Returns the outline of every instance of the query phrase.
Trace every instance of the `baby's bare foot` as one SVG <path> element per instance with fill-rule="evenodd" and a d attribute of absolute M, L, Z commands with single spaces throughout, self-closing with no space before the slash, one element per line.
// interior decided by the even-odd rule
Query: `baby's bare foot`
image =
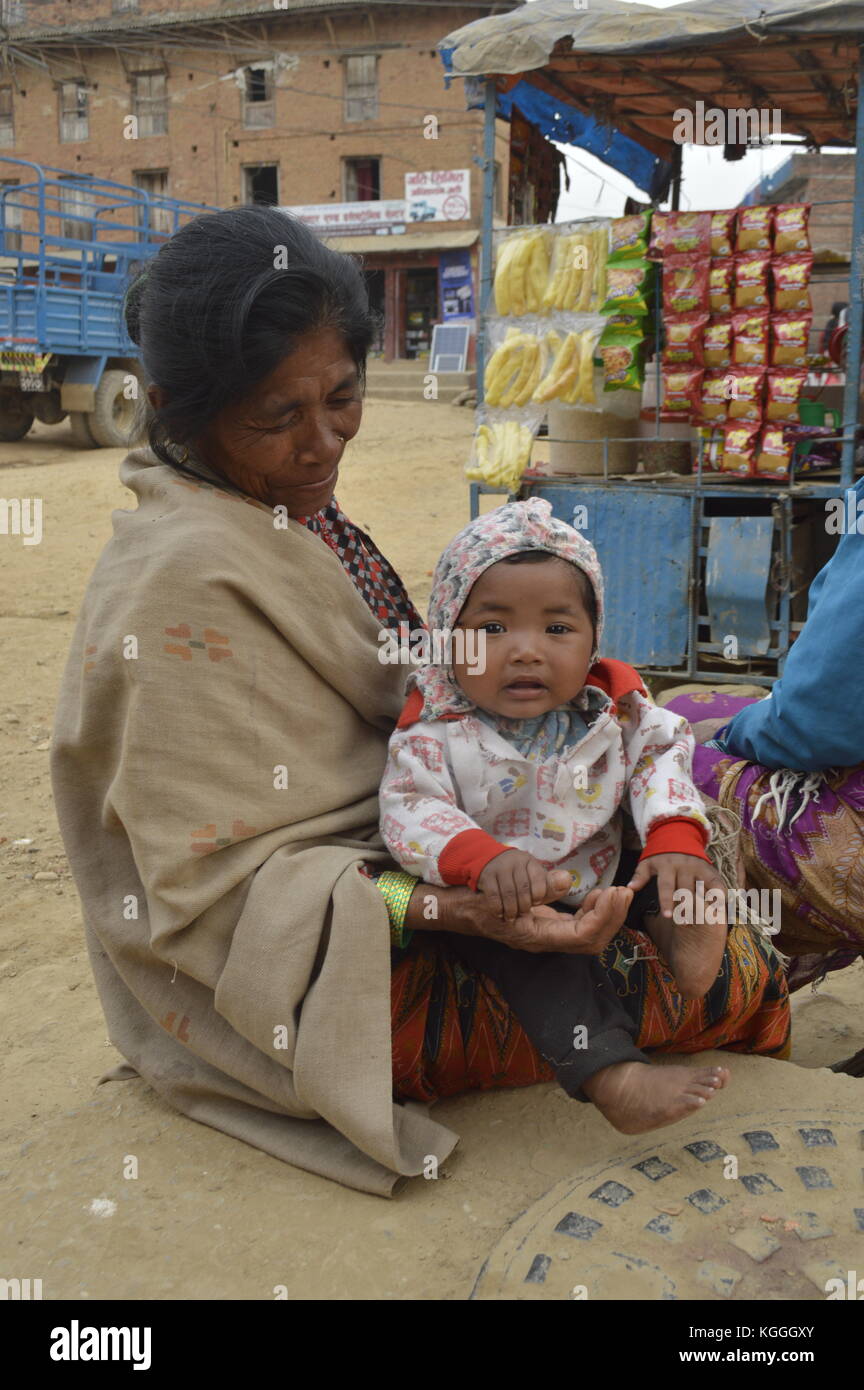
<path fill-rule="evenodd" d="M 613 1127 L 625 1134 L 637 1134 L 678 1122 L 700 1108 L 728 1083 L 731 1073 L 724 1067 L 693 1068 L 682 1066 L 654 1066 L 639 1062 L 623 1062 L 601 1069 L 584 1084 L 584 1091 Z"/>
<path fill-rule="evenodd" d="M 722 965 L 727 939 L 727 926 L 723 924 L 675 924 L 659 915 L 649 915 L 644 918 L 645 929 L 656 943 L 678 986 L 680 993 L 687 999 L 702 998 L 708 993 L 715 981 Z"/>

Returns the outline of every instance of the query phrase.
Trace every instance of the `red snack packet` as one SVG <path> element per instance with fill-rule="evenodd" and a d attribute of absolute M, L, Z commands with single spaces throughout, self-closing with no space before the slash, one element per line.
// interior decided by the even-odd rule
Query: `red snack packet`
<path fill-rule="evenodd" d="M 808 285 L 811 277 L 814 256 L 812 252 L 805 251 L 787 254 L 773 259 L 771 264 L 774 286 L 773 306 L 775 311 L 808 310 L 812 307 Z"/>
<path fill-rule="evenodd" d="M 753 309 L 755 310 L 742 310 L 732 315 L 733 337 L 732 361 L 734 366 L 750 367 L 759 366 L 765 368 L 768 364 L 769 314 L 767 310 Z"/>
<path fill-rule="evenodd" d="M 726 373 L 718 372 L 706 373 L 702 382 L 698 416 L 694 423 L 715 428 L 720 426 L 726 421 L 729 402 L 729 381 Z"/>
<path fill-rule="evenodd" d="M 651 236 L 648 256 L 653 259 L 664 259 L 669 255 L 694 254 L 709 257 L 711 241 L 711 213 L 672 211 L 668 212 L 654 212 L 652 217 Z"/>
<path fill-rule="evenodd" d="M 666 227 L 670 213 L 654 210 L 651 220 L 648 259 L 663 260 Z"/>
<path fill-rule="evenodd" d="M 702 336 L 709 317 L 706 313 L 695 312 L 686 314 L 666 316 L 663 321 L 665 340 L 661 359 L 664 364 L 671 364 L 698 366 L 703 366 Z"/>
<path fill-rule="evenodd" d="M 664 261 L 663 272 L 663 303 L 664 315 L 673 315 L 698 311 L 707 313 L 709 309 L 708 280 L 710 263 L 707 258 L 689 254 L 667 256 Z"/>
<path fill-rule="evenodd" d="M 732 321 L 730 315 L 710 319 L 703 332 L 703 358 L 706 368 L 716 369 L 730 367 L 732 358 Z"/>
<path fill-rule="evenodd" d="M 753 472 L 758 476 L 788 477 L 794 446 L 794 442 L 786 437 L 786 432 L 782 425 L 763 428 L 755 455 Z"/>
<path fill-rule="evenodd" d="M 736 209 L 713 212 L 711 224 L 711 257 L 728 257 L 732 255 L 734 250 L 734 227 L 736 216 Z"/>
<path fill-rule="evenodd" d="M 776 367 L 805 366 L 808 350 L 809 334 L 813 316 L 811 312 L 800 311 L 776 314 L 771 317 L 772 344 L 771 357 L 771 365 Z"/>
<path fill-rule="evenodd" d="M 767 308 L 769 303 L 768 287 L 769 267 L 771 260 L 768 252 L 754 252 L 734 257 L 735 273 L 735 309 Z"/>
<path fill-rule="evenodd" d="M 744 476 L 753 475 L 755 461 L 754 457 L 756 442 L 760 427 L 758 423 L 727 423 L 724 429 L 723 451 L 718 461 L 720 471 L 735 473 Z"/>
<path fill-rule="evenodd" d="M 738 208 L 737 222 L 736 251 L 740 253 L 761 250 L 769 250 L 771 246 L 771 230 L 774 208 L 770 205 Z"/>
<path fill-rule="evenodd" d="M 766 373 L 764 368 L 737 368 L 733 367 L 724 374 L 728 399 L 727 414 L 727 421 L 740 420 L 760 423 L 762 417 L 762 401 L 763 389 Z"/>
<path fill-rule="evenodd" d="M 709 300 L 711 312 L 715 314 L 731 312 L 734 274 L 734 261 L 730 257 L 725 259 L 711 260 L 709 270 Z"/>
<path fill-rule="evenodd" d="M 798 404 L 808 375 L 807 368 L 780 368 L 771 370 L 767 373 L 764 415 L 765 422 L 800 423 Z"/>
<path fill-rule="evenodd" d="M 702 369 L 661 366 L 661 387 L 660 420 L 674 422 L 688 422 L 692 416 L 697 414 L 700 408 L 700 394 L 703 375 Z"/>
<path fill-rule="evenodd" d="M 774 207 L 774 255 L 810 250 L 810 242 L 808 224 L 811 204 L 781 204 Z"/>

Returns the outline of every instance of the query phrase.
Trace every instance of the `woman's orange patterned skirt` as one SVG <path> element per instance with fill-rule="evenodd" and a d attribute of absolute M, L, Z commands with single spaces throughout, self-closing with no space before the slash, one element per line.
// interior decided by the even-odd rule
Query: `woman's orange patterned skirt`
<path fill-rule="evenodd" d="M 418 933 L 406 949 L 394 953 L 391 990 L 394 1094 L 397 1099 L 416 1099 L 428 1102 L 472 1090 L 522 1086 L 555 1079 L 551 1067 L 538 1052 L 489 978 L 461 964 L 440 940 Z M 672 975 L 657 957 L 653 941 L 642 931 L 625 927 L 599 958 L 627 1012 L 638 1024 L 637 1047 L 655 1053 L 691 1053 L 718 1048 L 781 1058 L 788 1056 L 790 1023 L 788 993 L 781 961 L 763 939 L 739 924 L 730 928 L 724 962 L 715 985 L 702 1000 L 684 1000 L 677 991 Z"/>

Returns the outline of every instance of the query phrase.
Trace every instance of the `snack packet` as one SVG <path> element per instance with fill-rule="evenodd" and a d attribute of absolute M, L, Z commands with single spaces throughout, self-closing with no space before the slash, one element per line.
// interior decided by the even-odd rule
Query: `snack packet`
<path fill-rule="evenodd" d="M 732 312 L 732 302 L 734 271 L 734 260 L 730 257 L 725 259 L 711 260 L 709 270 L 709 301 L 711 312 L 715 314 Z"/>
<path fill-rule="evenodd" d="M 673 211 L 668 214 L 663 233 L 663 259 L 670 255 L 693 254 L 706 257 L 710 255 L 711 232 L 711 213 Z"/>
<path fill-rule="evenodd" d="M 793 441 L 787 438 L 783 426 L 766 426 L 761 432 L 755 458 L 754 471 L 756 475 L 780 477 L 788 477 L 794 445 Z"/>
<path fill-rule="evenodd" d="M 710 319 L 704 330 L 703 337 L 703 359 L 706 368 L 716 369 L 730 366 L 732 358 L 732 321 L 730 315 Z"/>
<path fill-rule="evenodd" d="M 725 373 L 710 373 L 706 372 L 702 382 L 698 418 L 698 424 L 714 427 L 721 425 L 726 420 L 729 401 L 728 381 Z"/>
<path fill-rule="evenodd" d="M 708 258 L 690 254 L 668 255 L 663 262 L 663 304 L 664 314 L 678 314 L 696 311 L 709 312 L 708 280 L 710 263 Z"/>
<path fill-rule="evenodd" d="M 779 204 L 774 207 L 774 256 L 792 252 L 807 251 L 810 247 L 810 242 L 808 224 L 809 220 L 810 204 Z"/>
<path fill-rule="evenodd" d="M 769 307 L 768 284 L 770 254 L 763 252 L 754 252 L 734 257 L 735 271 L 735 309 Z"/>
<path fill-rule="evenodd" d="M 703 366 L 702 336 L 709 317 L 706 313 L 694 312 L 680 315 L 668 315 L 664 320 L 665 341 L 662 353 L 662 362 L 668 364 Z"/>
<path fill-rule="evenodd" d="M 810 329 L 812 321 L 812 313 L 799 311 L 772 315 L 771 322 L 772 339 L 771 366 L 802 366 L 806 365 Z"/>
<path fill-rule="evenodd" d="M 742 420 L 759 423 L 762 418 L 762 401 L 763 389 L 766 373 L 764 369 L 733 368 L 723 374 L 728 396 L 727 421 Z"/>
<path fill-rule="evenodd" d="M 751 476 L 753 472 L 756 441 L 760 428 L 759 424 L 738 423 L 728 424 L 724 428 L 723 451 L 718 461 L 720 470 L 745 476 Z"/>
<path fill-rule="evenodd" d="M 655 210 L 652 217 L 650 232 L 648 257 L 652 260 L 662 260 L 664 253 L 665 232 L 670 214 L 669 212 Z"/>
<path fill-rule="evenodd" d="M 605 314 L 625 312 L 644 316 L 648 314 L 651 302 L 652 268 L 646 259 L 632 259 L 608 265 L 607 274 L 606 299 L 600 311 Z"/>
<path fill-rule="evenodd" d="M 740 253 L 760 250 L 769 250 L 771 246 L 771 228 L 773 217 L 773 208 L 770 204 L 738 208 L 737 221 L 736 252 Z"/>
<path fill-rule="evenodd" d="M 716 258 L 732 256 L 734 249 L 734 227 L 736 215 L 736 209 L 713 212 L 711 223 L 711 256 Z"/>
<path fill-rule="evenodd" d="M 686 422 L 699 413 L 701 397 L 701 387 L 704 373 L 702 369 L 690 368 L 679 368 L 666 366 L 661 368 L 661 388 L 660 419 L 664 421 L 673 421 Z"/>
<path fill-rule="evenodd" d="M 734 366 L 750 367 L 759 366 L 764 368 L 768 366 L 769 314 L 767 310 L 741 310 L 732 315 L 733 339 L 732 361 Z"/>
<path fill-rule="evenodd" d="M 787 254 L 773 259 L 771 265 L 774 285 L 773 306 L 775 311 L 808 310 L 812 308 L 809 287 L 814 257 L 813 253 L 805 251 Z"/>
<path fill-rule="evenodd" d="M 610 249 L 607 263 L 614 263 L 623 260 L 647 257 L 649 247 L 651 216 L 651 209 L 640 213 L 612 220 L 610 231 Z"/>
<path fill-rule="evenodd" d="M 764 419 L 770 422 L 799 423 L 798 404 L 806 382 L 808 373 L 806 368 L 771 369 L 766 375 L 766 390 L 764 412 Z"/>
<path fill-rule="evenodd" d="M 604 391 L 621 390 L 641 390 L 644 382 L 644 367 L 642 353 L 642 335 L 631 331 L 607 328 L 600 337 L 597 352 L 602 361 L 604 377 Z"/>

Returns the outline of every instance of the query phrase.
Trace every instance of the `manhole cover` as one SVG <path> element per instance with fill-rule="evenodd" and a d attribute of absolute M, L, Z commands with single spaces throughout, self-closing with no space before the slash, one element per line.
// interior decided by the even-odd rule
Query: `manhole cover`
<path fill-rule="evenodd" d="M 849 1273 L 864 1279 L 864 1129 L 835 1111 L 806 1114 L 787 1110 L 723 1119 L 698 1127 L 638 1137 L 614 1162 L 603 1161 L 588 1172 L 559 1182 L 515 1220 L 493 1249 L 478 1276 L 471 1298 L 482 1300 L 572 1299 L 825 1300 L 828 1279 L 842 1279 L 847 1298 Z"/>

